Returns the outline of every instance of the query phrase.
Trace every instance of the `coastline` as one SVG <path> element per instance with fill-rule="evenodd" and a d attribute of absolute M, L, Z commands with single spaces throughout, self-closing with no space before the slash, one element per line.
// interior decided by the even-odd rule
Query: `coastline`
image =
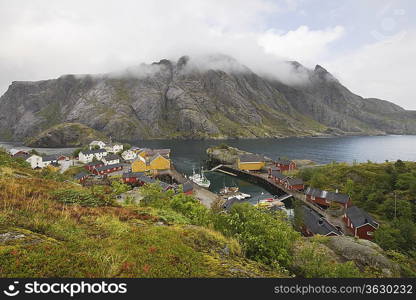
<path fill-rule="evenodd" d="M 134 143 L 150 141 L 165 141 L 169 140 L 176 141 L 225 141 L 229 140 L 233 141 L 238 140 L 280 140 L 294 138 L 335 138 L 350 137 L 354 137 L 391 136 L 415 136 L 416 134 L 405 134 L 383 133 L 376 133 L 372 134 L 368 133 L 362 133 L 349 132 L 341 134 L 305 134 L 299 135 L 277 136 L 260 136 L 256 137 L 236 136 L 208 137 L 187 137 L 183 136 L 169 137 L 161 137 L 149 138 L 133 140 L 129 140 L 117 139 L 123 143 Z M 0 138 L 0 143 L 9 143 L 18 145 L 19 147 L 36 148 L 73 148 L 75 149 L 79 147 L 68 145 L 64 145 L 60 147 L 50 147 L 47 145 L 40 147 L 34 147 L 26 145 L 26 140 L 14 141 L 16 140 L 1 140 Z"/>

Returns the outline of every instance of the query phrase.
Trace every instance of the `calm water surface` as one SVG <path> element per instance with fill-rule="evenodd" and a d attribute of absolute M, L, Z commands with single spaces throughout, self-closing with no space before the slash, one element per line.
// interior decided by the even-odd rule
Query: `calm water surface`
<path fill-rule="evenodd" d="M 159 148 L 172 148 L 172 159 L 177 169 L 182 173 L 191 174 L 194 166 L 197 170 L 207 157 L 205 152 L 207 147 L 224 143 L 247 151 L 261 154 L 271 158 L 286 157 L 292 159 L 309 159 L 321 164 L 328 163 L 332 161 L 343 162 L 351 162 L 355 161 L 362 162 L 369 160 L 376 162 L 383 162 L 387 160 L 416 160 L 416 136 L 372 136 L 368 137 L 342 137 L 320 138 L 297 138 L 275 139 L 237 140 L 228 140 L 224 141 L 212 140 L 197 141 L 193 140 L 162 140 L 140 141 L 132 144 L 140 147 Z M 240 190 L 253 196 L 250 202 L 255 202 L 260 198 L 264 198 L 271 195 L 263 189 L 251 184 L 220 173 L 208 172 L 207 176 L 211 181 L 211 190 L 216 193 L 225 185 L 229 186 L 234 185 L 240 186 Z M 49 154 L 64 153 L 72 153 L 74 148 L 41 148 L 37 151 Z M 0 147 L 10 148 L 18 146 L 14 143 L 0 143 Z"/>

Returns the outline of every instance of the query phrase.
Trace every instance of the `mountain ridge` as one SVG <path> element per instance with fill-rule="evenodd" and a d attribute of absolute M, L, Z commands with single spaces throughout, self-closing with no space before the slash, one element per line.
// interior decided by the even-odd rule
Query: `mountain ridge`
<path fill-rule="evenodd" d="M 351 92 L 323 67 L 318 64 L 313 71 L 296 62 L 288 62 L 295 72 L 299 72 L 305 78 L 303 83 L 290 85 L 276 79 L 260 76 L 231 57 L 220 55 L 213 55 L 200 60 L 184 56 L 175 62 L 166 59 L 150 64 L 142 64 L 122 72 L 97 75 L 66 75 L 53 79 L 31 82 L 13 82 L 4 95 L 0 97 L 0 139 L 18 141 L 34 137 L 47 129 L 62 123 L 79 123 L 122 141 L 162 138 L 217 139 L 238 138 L 339 135 L 416 134 L 416 114 L 390 102 L 374 98 L 363 98 Z"/>

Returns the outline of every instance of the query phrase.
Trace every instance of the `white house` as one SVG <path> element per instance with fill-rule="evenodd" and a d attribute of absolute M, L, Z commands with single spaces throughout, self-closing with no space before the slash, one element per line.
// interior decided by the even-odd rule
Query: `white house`
<path fill-rule="evenodd" d="M 108 152 L 104 149 L 98 149 L 96 150 L 80 151 L 78 157 L 80 162 L 85 163 L 92 162 L 95 157 L 98 160 L 102 160 L 103 158 L 103 157 L 107 156 Z"/>
<path fill-rule="evenodd" d="M 112 154 L 110 155 L 105 156 L 102 158 L 102 162 L 106 165 L 110 165 L 119 164 L 120 162 L 120 157 L 117 155 Z"/>
<path fill-rule="evenodd" d="M 123 150 L 123 145 L 121 144 L 112 144 L 108 145 L 104 148 L 108 151 L 106 152 L 113 153 L 118 153 Z"/>
<path fill-rule="evenodd" d="M 9 150 L 8 151 L 11 156 L 15 156 L 17 154 L 24 154 L 28 155 L 29 153 L 29 151 L 28 150 L 20 149 L 15 149 L 13 148 Z"/>
<path fill-rule="evenodd" d="M 32 169 L 38 168 L 42 168 L 44 167 L 42 159 L 42 157 L 37 155 L 30 155 L 26 160 L 30 165 Z"/>
<path fill-rule="evenodd" d="M 137 156 L 136 152 L 135 152 L 132 150 L 127 150 L 125 151 L 121 154 L 121 155 L 124 160 L 134 160 Z"/>
<path fill-rule="evenodd" d="M 89 145 L 89 149 L 91 150 L 97 147 L 97 145 L 99 149 L 103 149 L 106 145 L 103 141 L 92 141 Z"/>
<path fill-rule="evenodd" d="M 56 155 L 52 155 L 50 156 L 44 156 L 42 157 L 42 161 L 43 167 L 45 167 L 51 164 L 56 164 L 58 163 L 58 159 Z"/>

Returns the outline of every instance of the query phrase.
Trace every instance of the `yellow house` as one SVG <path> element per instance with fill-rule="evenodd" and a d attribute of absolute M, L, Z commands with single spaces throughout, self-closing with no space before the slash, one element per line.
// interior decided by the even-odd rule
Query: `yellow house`
<path fill-rule="evenodd" d="M 150 160 L 149 165 L 149 169 L 152 170 L 165 170 L 170 169 L 170 160 L 166 158 L 159 154 L 155 154 Z"/>
<path fill-rule="evenodd" d="M 265 161 L 263 157 L 257 155 L 253 155 L 249 154 L 250 155 L 241 155 L 237 160 L 237 165 L 238 169 L 251 171 L 252 170 L 259 170 L 265 167 Z"/>
<path fill-rule="evenodd" d="M 139 155 L 136 160 L 135 159 L 131 166 L 132 172 L 144 172 L 148 170 L 147 166 L 146 161 L 144 158 Z"/>
<path fill-rule="evenodd" d="M 142 148 L 144 149 L 139 149 L 141 150 L 137 153 L 138 155 L 139 156 L 146 159 L 148 157 L 148 153 L 150 150 L 151 149 Z"/>

